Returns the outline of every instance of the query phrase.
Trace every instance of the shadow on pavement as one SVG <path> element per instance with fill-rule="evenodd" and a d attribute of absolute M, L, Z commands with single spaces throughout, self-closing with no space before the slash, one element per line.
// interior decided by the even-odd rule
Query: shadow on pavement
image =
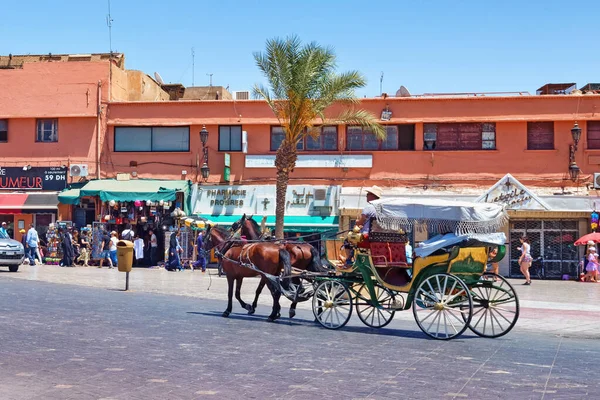
<path fill-rule="evenodd" d="M 391 328 L 386 327 L 380 329 L 372 328 L 365 326 L 347 326 L 340 329 L 341 332 L 346 332 L 359 333 L 371 335 L 402 337 L 435 341 L 435 339 L 430 338 L 418 330 L 411 330 Z M 313 327 L 322 330 L 328 330 L 314 321 L 306 319 L 298 318 L 291 319 L 283 317 L 274 323 L 280 325 Z M 256 322 L 255 321 L 266 322 L 267 315 L 251 315 L 240 313 L 231 313 L 227 319 Z M 222 312 L 211 311 L 213 312 L 186 312 L 188 314 L 222 318 Z M 456 342 L 466 339 L 474 339 L 479 337 L 472 334 L 467 330 L 459 337 L 451 341 Z"/>

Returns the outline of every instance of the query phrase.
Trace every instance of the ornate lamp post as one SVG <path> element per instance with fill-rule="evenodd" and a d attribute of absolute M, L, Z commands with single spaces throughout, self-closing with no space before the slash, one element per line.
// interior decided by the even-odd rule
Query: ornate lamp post
<path fill-rule="evenodd" d="M 572 140 L 573 138 L 573 144 L 569 145 L 569 175 L 572 181 L 576 182 L 578 178 L 580 173 L 580 169 L 577 165 L 575 159 L 575 154 L 577 150 L 578 143 L 580 139 L 581 135 L 581 129 L 576 122 L 571 130 Z"/>
<path fill-rule="evenodd" d="M 203 163 L 201 169 L 201 175 L 204 182 L 208 180 L 210 174 L 210 170 L 208 164 L 208 148 L 206 145 L 208 138 L 209 133 L 204 125 L 203 126 L 200 132 L 200 139 L 202 143 L 203 151 Z"/>

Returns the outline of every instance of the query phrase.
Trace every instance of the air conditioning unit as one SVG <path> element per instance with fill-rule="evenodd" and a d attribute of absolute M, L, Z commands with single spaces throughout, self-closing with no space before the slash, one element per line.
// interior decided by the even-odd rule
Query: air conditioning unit
<path fill-rule="evenodd" d="M 249 100 L 250 96 L 250 92 L 248 91 L 237 91 L 233 93 L 234 95 L 234 99 L 237 100 Z"/>
<path fill-rule="evenodd" d="M 600 189 L 600 173 L 594 173 L 593 182 L 593 188 L 596 189 Z"/>
<path fill-rule="evenodd" d="M 69 173 L 71 177 L 84 177 L 88 176 L 88 165 L 86 164 L 72 164 L 69 169 Z"/>

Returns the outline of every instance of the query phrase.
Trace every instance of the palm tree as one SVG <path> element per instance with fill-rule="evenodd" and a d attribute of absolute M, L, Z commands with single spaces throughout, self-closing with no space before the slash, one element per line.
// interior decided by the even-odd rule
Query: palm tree
<path fill-rule="evenodd" d="M 355 109 L 359 101 L 353 91 L 366 85 L 366 79 L 356 71 L 335 74 L 336 58 L 332 49 L 322 47 L 315 43 L 303 45 L 297 36 L 292 36 L 285 39 L 276 38 L 267 41 L 265 53 L 257 52 L 253 54 L 258 67 L 267 78 L 270 88 L 257 84 L 253 90 L 255 98 L 264 98 L 273 111 L 284 131 L 284 138 L 276 153 L 275 166 L 277 171 L 276 192 L 276 221 L 275 236 L 279 239 L 283 239 L 283 224 L 285 208 L 285 200 L 289 177 L 295 166 L 297 158 L 297 144 L 309 135 L 315 138 L 319 136 L 319 130 L 315 123 L 322 125 L 350 124 L 362 126 L 371 131 L 379 138 L 385 138 L 385 130 L 377 121 L 375 116 L 365 110 Z M 333 109 L 327 110 L 333 103 L 342 105 L 341 110 L 337 115 L 332 116 Z"/>

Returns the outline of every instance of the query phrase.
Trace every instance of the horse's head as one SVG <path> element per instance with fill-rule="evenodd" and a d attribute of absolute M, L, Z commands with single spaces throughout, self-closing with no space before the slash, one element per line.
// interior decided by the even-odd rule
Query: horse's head
<path fill-rule="evenodd" d="M 203 246 L 206 251 L 223 244 L 229 240 L 232 235 L 226 230 L 217 226 L 209 226 L 204 236 L 203 241 Z"/>
<path fill-rule="evenodd" d="M 240 224 L 241 234 L 245 236 L 250 240 L 260 240 L 261 236 L 261 230 L 256 221 L 251 217 L 249 217 L 244 214 L 240 220 L 239 219 Z"/>

